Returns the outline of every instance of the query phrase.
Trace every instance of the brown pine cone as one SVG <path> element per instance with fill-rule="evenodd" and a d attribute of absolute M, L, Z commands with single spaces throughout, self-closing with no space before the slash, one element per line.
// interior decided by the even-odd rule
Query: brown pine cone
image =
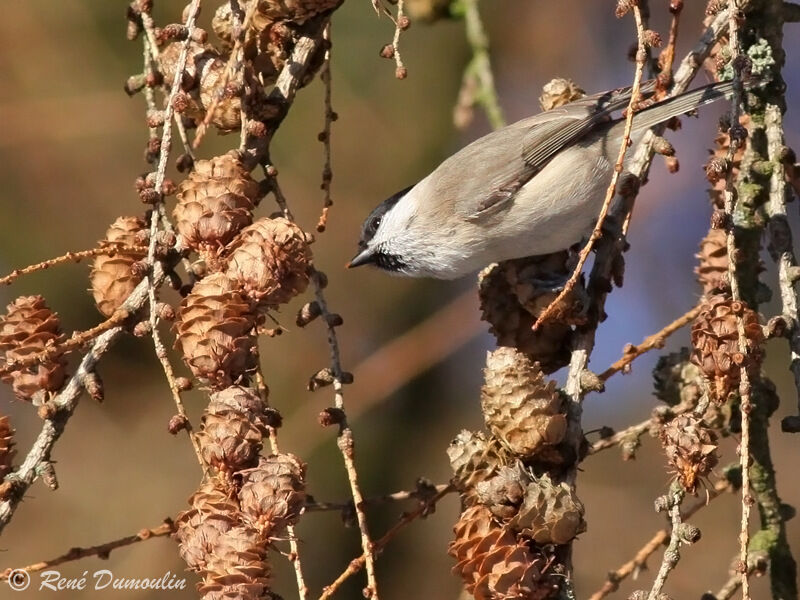
<path fill-rule="evenodd" d="M 547 565 L 545 557 L 525 543 L 517 540 L 509 528 L 499 526 L 486 507 L 479 505 L 465 509 L 454 528 L 455 538 L 447 551 L 458 561 L 452 572 L 462 577 L 467 591 L 477 600 L 510 600 L 514 599 L 541 600 L 553 597 L 558 591 L 557 579 L 543 573 Z"/>
<path fill-rule="evenodd" d="M 685 413 L 676 417 L 660 428 L 659 435 L 668 460 L 682 486 L 688 491 L 694 493 L 696 487 L 700 480 L 707 478 L 718 462 L 718 457 L 716 452 L 717 444 L 717 435 L 703 421 L 693 414 Z"/>
<path fill-rule="evenodd" d="M 252 223 L 252 210 L 259 200 L 259 187 L 237 158 L 227 154 L 207 160 L 195 161 L 195 169 L 179 186 L 177 196 L 178 201 L 173 212 L 177 230 L 185 246 L 202 253 L 216 254 L 233 239 L 241 229 Z"/>
<path fill-rule="evenodd" d="M 699 366 L 706 378 L 713 382 L 712 399 L 719 403 L 724 403 L 730 394 L 736 391 L 740 380 L 742 365 L 757 372 L 762 359 L 763 332 L 756 313 L 742 302 L 734 302 L 728 295 L 718 294 L 706 298 L 700 313 L 692 325 L 691 336 L 693 349 L 692 362 Z M 741 318 L 744 323 L 747 351 L 746 356 L 740 352 L 737 324 L 737 318 Z"/>
<path fill-rule="evenodd" d="M 189 51 L 183 76 L 182 89 L 187 92 L 183 97 L 186 101 L 186 105 L 181 112 L 183 116 L 192 119 L 198 124 L 203 121 L 217 94 L 222 93 L 222 97 L 218 100 L 210 123 L 223 133 L 241 130 L 241 97 L 237 94 L 226 93 L 219 88 L 227 65 L 228 57 L 221 54 L 211 46 L 189 41 Z M 176 69 L 184 43 L 180 40 L 171 43 L 161 50 L 158 60 L 159 69 L 164 77 L 165 84 L 169 87 L 173 84 Z M 242 88 L 242 74 L 232 74 L 228 80 L 228 89 Z"/>
<path fill-rule="evenodd" d="M 50 310 L 42 296 L 22 296 L 7 306 L 7 313 L 0 318 L 0 354 L 7 363 L 23 360 L 32 356 L 38 355 L 63 342 L 64 338 L 60 328 L 60 320 L 57 314 Z M 3 382 L 11 384 L 17 398 L 40 404 L 46 400 L 46 395 L 59 390 L 64 382 L 66 375 L 65 369 L 66 361 L 62 356 L 53 356 L 49 360 L 5 374 L 0 377 Z"/>
<path fill-rule="evenodd" d="M 216 391 L 247 379 L 248 375 L 256 366 L 255 356 L 256 340 L 252 332 L 255 324 L 255 318 L 249 305 L 224 274 L 216 273 L 201 279 L 181 303 L 175 325 L 176 334 L 176 346 L 181 352 L 185 361 L 196 377 Z"/>
<path fill-rule="evenodd" d="M 6 475 L 12 471 L 12 461 L 16 453 L 14 439 L 14 430 L 11 426 L 9 417 L 5 416 L 0 416 L 0 484 Z"/>
<path fill-rule="evenodd" d="M 554 484 L 546 473 L 540 478 L 534 480 L 526 487 L 524 499 L 518 513 L 510 523 L 511 527 L 523 536 L 531 538 L 539 544 L 567 544 L 586 529 L 586 524 L 583 518 L 584 508 L 574 491 L 567 483 Z"/>
<path fill-rule="evenodd" d="M 515 454 L 524 457 L 533 455 L 544 446 L 558 444 L 564 439 L 567 423 L 562 398 L 557 389 L 555 381 L 546 381 L 537 363 L 532 362 L 529 356 L 513 348 L 500 347 L 487 355 L 487 366 L 484 371 L 485 379 L 481 394 L 481 404 L 487 427 L 498 438 Z"/>
<path fill-rule="evenodd" d="M 481 482 L 495 477 L 502 467 L 513 463 L 514 459 L 495 437 L 487 437 L 483 432 L 471 432 L 463 429 L 448 447 L 447 452 L 454 475 L 453 482 L 462 495 L 462 500 L 469 505 L 478 502 L 476 495 L 476 486 Z"/>
<path fill-rule="evenodd" d="M 262 446 L 263 430 L 244 414 L 231 410 L 226 410 L 220 413 L 206 412 L 202 419 L 202 427 L 198 437 L 198 441 L 203 458 L 206 463 L 221 472 L 231 474 L 256 465 Z"/>
<path fill-rule="evenodd" d="M 542 110 L 547 111 L 581 98 L 586 95 L 585 91 L 575 84 L 572 80 L 563 78 L 556 78 L 544 85 L 539 101 Z"/>
<path fill-rule="evenodd" d="M 101 247 L 108 246 L 110 253 L 98 255 L 94 260 L 90 274 L 92 293 L 99 311 L 107 317 L 111 316 L 124 302 L 142 279 L 142 275 L 131 269 L 132 265 L 145 257 L 146 253 L 113 252 L 115 245 L 141 245 L 139 238 L 146 229 L 145 221 L 137 217 L 118 217 L 107 230 L 105 239 L 100 242 Z"/>
<path fill-rule="evenodd" d="M 238 523 L 240 517 L 238 503 L 232 496 L 233 491 L 228 489 L 227 483 L 218 479 L 209 479 L 201 485 L 189 500 L 191 508 L 180 513 L 175 520 L 176 532 L 174 536 L 179 543 L 181 557 L 192 571 L 203 573 L 220 535 L 225 534 Z"/>
<path fill-rule="evenodd" d="M 574 325 L 585 322 L 584 307 L 588 305 L 586 293 L 581 283 L 558 306 L 557 317 L 545 323 L 535 332 L 531 328 L 537 318 L 557 296 L 571 272 L 567 251 L 555 254 L 511 260 L 492 265 L 483 270 L 479 276 L 479 290 L 482 318 L 490 324 L 490 331 L 495 337 L 499 346 L 515 347 L 529 355 L 532 361 L 539 362 L 544 373 L 551 373 L 568 364 L 570 357 L 570 342 Z"/>
<path fill-rule="evenodd" d="M 202 583 L 198 585 L 198 590 L 205 600 L 229 599 L 246 600 L 262 600 L 268 592 L 271 579 L 270 565 L 267 561 L 267 546 L 261 534 L 255 529 L 245 526 L 236 526 L 218 536 L 213 545 L 205 570 L 205 575 Z"/>
<path fill-rule="evenodd" d="M 231 244 L 226 253 L 227 266 L 226 275 L 243 289 L 243 295 L 262 308 L 271 308 L 288 302 L 295 296 L 305 291 L 309 282 L 309 270 L 311 266 L 312 254 L 302 230 L 295 224 L 283 218 L 262 218 L 245 228 Z"/>
<path fill-rule="evenodd" d="M 507 521 L 516 515 L 524 498 L 526 489 L 532 478 L 519 461 L 508 466 L 501 467 L 496 475 L 490 479 L 478 483 L 475 487 L 475 496 L 480 503 L 489 508 L 493 515 L 502 520 Z"/>
<path fill-rule="evenodd" d="M 258 393 L 252 389 L 240 386 L 231 386 L 212 393 L 206 412 L 213 414 L 223 414 L 227 412 L 235 412 L 248 416 L 253 422 L 262 427 L 267 427 L 264 418 L 267 406 Z"/>
<path fill-rule="evenodd" d="M 285 526 L 295 524 L 304 510 L 306 501 L 305 482 L 306 464 L 293 454 L 279 454 L 260 459 L 258 466 L 243 473 L 243 481 L 239 494 L 242 510 L 252 524 L 267 535 L 276 536 Z"/>
<path fill-rule="evenodd" d="M 700 251 L 696 256 L 698 264 L 694 271 L 705 295 L 710 295 L 728 286 L 728 270 L 729 264 L 727 252 L 727 236 L 724 230 L 711 228 L 706 236 L 700 243 Z"/>

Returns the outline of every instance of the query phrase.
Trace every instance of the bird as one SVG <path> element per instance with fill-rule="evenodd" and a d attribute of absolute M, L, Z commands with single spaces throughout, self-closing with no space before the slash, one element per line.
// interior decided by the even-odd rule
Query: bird
<path fill-rule="evenodd" d="M 625 118 L 613 114 L 628 106 L 633 92 L 631 86 L 591 95 L 524 119 L 494 131 L 469 144 L 445 160 L 421 181 L 388 197 L 369 214 L 361 228 L 358 251 L 347 267 L 371 265 L 395 275 L 444 279 L 457 279 L 495 262 L 565 250 L 582 240 L 596 224 L 624 137 Z M 641 137 L 649 128 L 733 94 L 733 81 L 710 84 L 660 101 L 644 100 L 632 120 L 632 141 Z M 642 99 L 652 96 L 657 86 L 653 80 L 639 87 Z"/>

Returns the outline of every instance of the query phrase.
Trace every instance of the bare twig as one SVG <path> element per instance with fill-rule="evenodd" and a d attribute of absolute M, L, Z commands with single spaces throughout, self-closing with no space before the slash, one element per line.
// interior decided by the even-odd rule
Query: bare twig
<path fill-rule="evenodd" d="M 120 307 L 109 318 L 88 330 L 72 333 L 69 339 L 59 344 L 47 348 L 43 351 L 15 361 L 7 361 L 0 369 L 0 376 L 5 374 L 46 362 L 57 356 L 63 355 L 82 347 L 102 334 L 117 327 L 129 318 L 130 314 L 125 308 Z"/>
<path fill-rule="evenodd" d="M 630 142 L 634 113 L 640 100 L 640 90 L 646 59 L 645 31 L 643 26 L 640 6 L 633 4 L 633 12 L 637 31 L 638 47 L 636 57 L 636 65 L 630 100 L 627 108 L 624 131 L 619 152 L 601 211 L 588 241 L 580 253 L 578 262 L 572 274 L 562 290 L 558 295 L 539 316 L 533 326 L 534 331 L 555 315 L 565 297 L 573 290 L 581 274 L 583 268 L 597 241 L 602 235 L 602 228 L 616 192 L 618 180 L 623 170 L 624 161 Z"/>
<path fill-rule="evenodd" d="M 427 489 L 406 490 L 369 498 L 365 498 L 362 503 L 365 506 L 372 506 L 395 502 L 404 501 L 410 499 L 425 500 L 431 492 Z M 354 508 L 352 500 L 345 502 L 310 502 L 306 504 L 306 510 L 311 512 L 332 511 L 346 511 Z M 436 494 L 440 493 L 450 486 L 450 484 L 439 484 L 429 488 Z"/>
<path fill-rule="evenodd" d="M 752 499 L 750 495 L 750 436 L 751 388 L 747 366 L 743 363 L 740 369 L 739 393 L 740 397 L 741 431 L 739 453 L 742 470 L 741 519 L 739 539 L 740 544 L 741 582 L 743 600 L 750 600 L 749 575 L 746 568 L 749 542 L 749 524 Z M 741 51 L 739 37 L 737 16 L 739 8 L 738 0 L 729 0 L 729 48 L 734 75 L 734 87 L 730 110 L 730 130 L 727 160 L 731 165 L 742 139 L 733 131 L 740 128 L 739 121 L 741 97 L 741 79 L 737 60 Z M 736 256 L 738 251 L 734 231 L 734 212 L 736 204 L 734 173 L 731 168 L 727 175 L 724 195 L 727 220 L 727 252 L 730 257 Z M 737 271 L 737 260 L 728 260 L 728 271 L 733 302 L 741 302 L 742 298 Z M 745 358 L 749 352 L 744 322 L 740 314 L 736 316 L 739 350 Z"/>
<path fill-rule="evenodd" d="M 396 77 L 404 80 L 407 75 L 407 71 L 402 59 L 400 52 L 399 43 L 401 32 L 408 26 L 406 25 L 408 18 L 405 16 L 404 5 L 405 0 L 397 0 L 397 14 L 394 18 L 388 10 L 386 12 L 394 22 L 395 26 L 392 43 L 393 56 L 396 64 Z"/>
<path fill-rule="evenodd" d="M 219 103 L 223 98 L 232 76 L 236 73 L 241 72 L 244 66 L 244 51 L 243 47 L 247 34 L 247 30 L 260 2 L 251 2 L 248 7 L 243 19 L 239 15 L 239 11 L 233 10 L 233 31 L 240 32 L 235 41 L 221 78 L 216 83 L 211 103 L 206 109 L 206 113 L 202 122 L 198 127 L 192 144 L 194 149 L 198 148 L 206 133 Z M 245 117 L 245 102 L 242 100 L 241 107 L 243 121 Z"/>
<path fill-rule="evenodd" d="M 679 483 L 675 482 L 666 498 L 668 502 L 671 527 L 668 546 L 664 552 L 663 559 L 655 580 L 648 596 L 648 600 L 656 600 L 660 597 L 663 586 L 671 570 L 674 569 L 680 559 L 680 546 L 682 542 L 680 531 L 683 521 L 680 508 L 685 493 Z"/>
<path fill-rule="evenodd" d="M 35 572 L 87 557 L 96 556 L 102 559 L 107 559 L 113 550 L 155 538 L 169 536 L 176 530 L 172 519 L 167 519 L 158 527 L 142 529 L 135 534 L 93 546 L 85 547 L 75 547 L 58 557 L 38 562 L 19 568 L 8 568 L 0 574 L 0 581 L 8 580 L 13 571 Z"/>
<path fill-rule="evenodd" d="M 630 364 L 637 358 L 643 354 L 655 348 L 663 348 L 665 342 L 668 337 L 691 322 L 700 313 L 700 305 L 698 304 L 676 320 L 666 326 L 661 330 L 645 338 L 642 343 L 636 346 L 632 345 L 627 345 L 623 351 L 623 356 L 602 373 L 598 376 L 603 382 L 619 371 L 625 371 Z"/>
<path fill-rule="evenodd" d="M 353 368 L 354 375 L 358 378 L 359 402 L 348 408 L 348 416 L 352 420 L 379 403 L 417 376 L 444 360 L 477 336 L 481 332 L 482 324 L 475 316 L 477 304 L 474 290 L 468 290 L 448 304 L 433 313 L 422 322 L 373 352 Z M 320 411 L 312 403 L 297 409 L 284 424 L 283 429 L 291 432 L 298 431 L 302 424 L 312 421 Z M 301 454 L 311 453 L 321 440 L 290 434 Z M 451 335 L 442 335 L 441 331 L 449 331 Z"/>
<path fill-rule="evenodd" d="M 287 536 L 289 541 L 290 547 L 289 559 L 293 566 L 299 598 L 302 600 L 307 600 L 309 590 L 305 580 L 304 574 L 295 525 L 290 523 L 287 527 Z M 270 426 L 269 433 L 269 438 L 272 452 L 277 455 L 280 451 L 277 435 L 277 430 Z M 259 364 L 256 378 L 257 386 L 262 397 L 266 401 L 266 386 L 263 379 L 263 375 Z"/>
<path fill-rule="evenodd" d="M 154 265 L 159 227 L 159 223 L 168 223 L 163 202 L 163 187 L 171 148 L 172 124 L 175 114 L 174 103 L 181 90 L 181 83 L 187 61 L 196 19 L 200 9 L 201 0 L 192 0 L 187 16 L 185 25 L 187 30 L 186 38 L 182 44 L 169 94 L 165 101 L 163 126 L 154 186 L 158 199 L 153 208 L 150 224 L 150 235 L 147 259 L 148 264 Z M 157 301 L 157 291 L 152 269 L 147 275 L 150 330 L 156 355 L 164 371 L 178 412 L 184 420 L 186 430 L 200 465 L 204 472 L 208 469 L 203 460 L 199 444 L 196 439 L 181 399 L 179 390 L 158 329 L 159 317 L 156 307 Z M 151 52 L 156 47 L 152 45 Z"/>
<path fill-rule="evenodd" d="M 106 242 L 107 245 L 102 246 L 88 250 L 73 252 L 68 252 L 61 256 L 46 260 L 20 269 L 16 269 L 4 277 L 0 277 L 0 285 L 8 285 L 14 282 L 19 277 L 39 271 L 44 270 L 57 265 L 69 262 L 73 262 L 77 263 L 86 258 L 93 257 L 100 255 L 108 255 L 113 256 L 119 254 L 128 254 L 141 255 L 148 249 L 144 246 L 140 246 L 112 243 L 114 242 Z"/>
<path fill-rule="evenodd" d="M 765 120 L 769 158 L 772 168 L 769 197 L 767 208 L 769 219 L 767 230 L 770 239 L 769 250 L 773 259 L 778 264 L 778 278 L 783 314 L 791 327 L 789 335 L 790 361 L 790 369 L 793 374 L 797 394 L 798 414 L 800 414 L 800 315 L 798 311 L 800 304 L 798 297 L 796 276 L 797 260 L 795 256 L 791 229 L 787 217 L 785 171 L 783 123 L 780 107 L 769 103 L 766 108 L 766 116 Z"/>
<path fill-rule="evenodd" d="M 322 38 L 327 42 L 323 65 L 320 71 L 320 78 L 325 88 L 324 97 L 324 128 L 319 137 L 323 144 L 324 152 L 324 160 L 321 187 L 324 193 L 323 208 L 316 227 L 317 232 L 324 232 L 327 226 L 328 212 L 333 203 L 331 196 L 331 184 L 333 176 L 331 160 L 331 136 L 332 124 L 336 117 L 332 107 L 332 85 L 331 62 L 331 22 L 326 25 Z"/>
<path fill-rule="evenodd" d="M 364 591 L 364 597 L 378 599 L 378 591 L 374 565 L 375 559 L 375 549 L 370 538 L 366 516 L 363 506 L 363 497 L 358 482 L 358 478 L 355 464 L 353 432 L 346 420 L 343 391 L 343 376 L 337 334 L 332 321 L 323 290 L 322 280 L 318 272 L 313 272 L 312 277 L 316 298 L 321 310 L 321 315 L 327 326 L 327 335 L 331 358 L 331 368 L 334 379 L 333 385 L 335 407 L 341 411 L 337 444 L 341 452 L 347 474 L 356 511 L 356 516 L 360 531 L 363 554 L 366 563 L 367 587 Z"/>
<path fill-rule="evenodd" d="M 403 515 L 399 521 L 374 543 L 373 548 L 374 555 L 378 555 L 383 549 L 402 529 L 421 516 L 426 516 L 444 496 L 456 490 L 452 485 L 449 485 L 413 511 Z M 366 553 L 350 562 L 348 566 L 333 583 L 325 587 L 319 600 L 328 600 L 348 578 L 358 572 L 367 562 L 368 555 Z"/>
<path fill-rule="evenodd" d="M 661 529 L 638 550 L 633 558 L 615 570 L 610 572 L 604 585 L 591 596 L 588 600 L 601 600 L 617 590 L 621 582 L 631 575 L 635 576 L 641 569 L 645 568 L 648 558 L 669 540 L 671 529 Z M 708 495 L 697 501 L 681 513 L 681 519 L 686 520 L 706 506 L 725 491 L 731 489 L 728 480 L 720 480 L 708 491 Z"/>
<path fill-rule="evenodd" d="M 49 402 L 56 410 L 52 417 L 45 420 L 42 430 L 21 465 L 12 473 L 5 477 L 0 495 L 0 533 L 4 529 L 27 490 L 38 477 L 40 465 L 49 462 L 54 445 L 63 432 L 68 420 L 76 408 L 88 374 L 92 372 L 96 364 L 124 330 L 118 325 L 98 335 L 83 358 L 76 372 L 57 396 Z M 145 280 L 138 285 L 119 309 L 118 313 L 133 314 L 144 305 L 148 297 L 149 282 Z M 160 285 L 166 276 L 161 262 L 156 262 L 153 271 L 154 285 Z"/>

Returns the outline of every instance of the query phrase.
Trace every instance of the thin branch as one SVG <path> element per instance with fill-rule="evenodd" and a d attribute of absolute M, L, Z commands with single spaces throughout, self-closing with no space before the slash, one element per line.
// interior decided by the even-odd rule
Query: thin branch
<path fill-rule="evenodd" d="M 0 490 L 0 534 L 8 523 L 27 490 L 39 476 L 40 465 L 51 461 L 51 454 L 55 444 L 63 432 L 67 422 L 76 408 L 88 374 L 92 372 L 98 361 L 110 348 L 124 330 L 122 326 L 116 326 L 104 332 L 94 340 L 81 362 L 76 372 L 57 396 L 49 402 L 56 410 L 52 417 L 45 420 L 42 429 L 23 462 L 14 472 L 6 476 Z M 144 305 L 148 297 L 149 283 L 144 279 L 137 286 L 117 312 L 120 313 L 133 314 Z M 165 277 L 163 265 L 158 261 L 154 267 L 153 271 L 155 285 L 160 285 Z"/>
<path fill-rule="evenodd" d="M 599 590 L 592 594 L 589 600 L 601 600 L 617 590 L 621 582 L 631 575 L 635 577 L 638 572 L 646 567 L 647 559 L 669 540 L 671 529 L 661 529 L 638 550 L 632 559 L 608 574 L 607 580 Z M 710 502 L 726 491 L 731 489 L 730 483 L 724 479 L 717 482 L 714 487 L 708 490 L 708 495 L 700 499 L 681 513 L 681 519 L 686 520 L 700 510 L 709 505 Z"/>
<path fill-rule="evenodd" d="M 482 332 L 482 322 L 475 317 L 477 302 L 474 290 L 468 290 L 398 337 L 388 342 L 355 365 L 353 371 L 358 378 L 359 402 L 348 408 L 348 416 L 353 421 L 418 376 L 453 354 Z M 300 427 L 315 418 L 319 411 L 311 402 L 295 410 L 284 424 L 283 428 L 302 450 L 297 451 L 304 455 L 312 453 L 321 440 L 299 435 Z M 449 331 L 451 335 L 442 335 L 441 331 Z"/>
<path fill-rule="evenodd" d="M 331 23 L 329 22 L 326 26 L 322 37 L 327 43 L 322 67 L 320 71 L 320 78 L 324 86 L 324 128 L 319 137 L 323 144 L 324 159 L 321 188 L 324 193 L 323 208 L 316 227 L 317 232 L 323 233 L 326 229 L 329 210 L 333 203 L 331 196 L 331 184 L 333 176 L 331 160 L 331 136 L 332 124 L 336 117 L 332 107 L 331 43 Z"/>
<path fill-rule="evenodd" d="M 247 36 L 247 31 L 260 2 L 251 2 L 243 18 L 240 23 L 239 11 L 233 9 L 233 32 L 238 30 L 239 34 L 235 41 L 221 78 L 216 84 L 211 103 L 206 109 L 206 113 L 202 122 L 198 127 L 193 142 L 193 148 L 197 149 L 204 138 L 219 103 L 223 98 L 230 80 L 233 75 L 242 71 L 244 64 L 244 42 Z M 241 103 L 241 111 L 243 119 L 245 118 L 245 104 L 244 99 Z"/>
<path fill-rule="evenodd" d="M 392 51 L 396 66 L 396 77 L 404 80 L 407 75 L 407 71 L 401 57 L 399 43 L 401 33 L 404 28 L 403 24 L 407 21 L 404 10 L 404 6 L 405 0 L 397 0 L 397 15 L 395 19 L 387 9 L 386 12 L 394 22 L 395 26 L 392 43 Z"/>
<path fill-rule="evenodd" d="M 402 529 L 421 516 L 426 516 L 444 496 L 456 490 L 452 485 L 449 485 L 413 511 L 405 514 L 400 519 L 388 532 L 373 544 L 373 554 L 378 555 L 384 548 Z M 319 600 L 329 600 L 344 582 L 362 568 L 367 561 L 368 556 L 366 553 L 350 562 L 348 566 L 333 583 L 325 587 Z"/>
<path fill-rule="evenodd" d="M 792 234 L 787 215 L 786 197 L 785 168 L 783 153 L 785 151 L 782 114 L 779 107 L 771 103 L 766 106 L 765 123 L 769 158 L 772 170 L 767 208 L 769 219 L 767 230 L 770 242 L 769 247 L 770 254 L 778 266 L 778 280 L 782 305 L 782 311 L 791 328 L 788 335 L 790 352 L 790 369 L 793 374 L 798 404 L 798 414 L 800 414 L 800 315 L 798 311 L 800 301 L 797 290 L 797 260 L 795 255 Z"/>
<path fill-rule="evenodd" d="M 740 532 L 739 536 L 742 596 L 743 600 L 750 600 L 749 575 L 746 568 L 749 543 L 749 524 L 752 499 L 750 492 L 750 429 L 752 405 L 751 400 L 751 386 L 745 360 L 740 369 L 739 392 L 740 396 L 741 434 L 739 448 L 740 463 L 742 471 L 741 514 Z M 736 152 L 740 146 L 740 137 L 734 134 L 734 128 L 741 128 L 739 121 L 742 89 L 738 61 L 741 52 L 737 16 L 740 7 L 738 0 L 729 0 L 729 49 L 734 76 L 733 96 L 730 107 L 730 123 L 729 146 L 726 159 L 728 164 L 732 164 Z M 729 169 L 726 180 L 726 188 L 724 194 L 724 206 L 727 219 L 727 253 L 730 258 L 739 254 L 734 231 L 734 213 L 736 205 L 735 185 L 733 169 Z M 737 303 L 742 301 L 736 260 L 728 260 L 728 270 L 732 300 Z M 736 320 L 738 333 L 739 352 L 746 358 L 749 354 L 748 341 L 742 316 L 737 314 Z"/>
<path fill-rule="evenodd" d="M 438 485 L 412 490 L 406 490 L 369 498 L 365 498 L 362 503 L 365 506 L 374 506 L 394 502 L 398 502 L 413 499 L 425 501 L 429 497 L 431 493 L 438 494 L 450 487 L 450 484 L 438 484 Z M 306 510 L 312 512 L 335 511 L 346 511 L 354 508 L 352 500 L 345 502 L 310 502 L 306 504 Z"/>
<path fill-rule="evenodd" d="M 364 591 L 364 597 L 378 599 L 377 579 L 375 573 L 375 549 L 370 538 L 366 516 L 363 505 L 363 497 L 358 482 L 358 477 L 355 463 L 353 434 L 346 417 L 343 392 L 343 372 L 341 364 L 338 340 L 333 320 L 329 318 L 330 314 L 323 290 L 322 280 L 319 273 L 315 271 L 312 276 L 316 299 L 320 307 L 322 318 L 327 325 L 327 335 L 331 359 L 331 368 L 334 379 L 333 385 L 335 407 L 341 411 L 337 443 L 343 458 L 356 511 L 356 515 L 361 537 L 361 543 L 366 565 L 367 581 L 367 587 Z"/>
<path fill-rule="evenodd" d="M 114 256 L 120 254 L 129 254 L 140 255 L 145 253 L 147 249 L 145 246 L 128 245 L 111 242 L 105 242 L 106 245 L 88 250 L 73 252 L 68 252 L 61 256 L 49 259 L 20 269 L 16 269 L 4 277 L 0 277 L 0 285 L 9 285 L 21 276 L 44 270 L 57 265 L 72 262 L 79 263 L 82 259 L 103 255 Z"/>
<path fill-rule="evenodd" d="M 607 437 L 600 439 L 592 444 L 588 449 L 587 456 L 595 454 L 618 445 L 625 446 L 630 444 L 634 447 L 638 447 L 638 440 L 646 433 L 656 430 L 661 426 L 662 422 L 652 417 L 651 418 L 630 426 Z M 698 406 L 694 403 L 686 402 L 670 408 L 668 414 L 664 418 L 671 418 L 692 411 Z"/>
<path fill-rule="evenodd" d="M 619 371 L 624 371 L 635 359 L 649 351 L 656 348 L 663 348 L 665 342 L 668 337 L 693 321 L 700 311 L 701 305 L 699 304 L 666 326 L 661 330 L 645 338 L 642 343 L 636 346 L 632 345 L 627 345 L 623 352 L 623 356 L 602 373 L 598 376 L 603 382 Z"/>
<path fill-rule="evenodd" d="M 126 321 L 131 313 L 123 307 L 117 309 L 108 319 L 85 331 L 73 332 L 67 340 L 59 344 L 47 348 L 43 351 L 15 361 L 7 361 L 0 369 L 0 375 L 3 375 L 49 361 L 55 357 L 63 355 L 82 347 L 102 334 L 117 327 Z"/>
<path fill-rule="evenodd" d="M 294 524 L 289 524 L 286 528 L 290 546 L 289 561 L 292 563 L 295 574 L 296 583 L 300 600 L 307 600 L 309 589 L 305 581 L 304 572 L 296 532 L 296 528 Z M 274 455 L 280 454 L 280 450 L 277 435 L 277 430 L 273 427 L 269 427 L 269 437 L 271 449 Z M 262 397 L 266 400 L 266 387 L 261 370 L 259 361 L 256 377 L 257 386 Z"/>
<path fill-rule="evenodd" d="M 0 581 L 7 581 L 13 571 L 35 572 L 87 557 L 96 556 L 102 559 L 107 559 L 112 551 L 119 548 L 129 546 L 144 541 L 160 537 L 167 537 L 175 532 L 175 525 L 171 519 L 166 519 L 162 525 L 148 529 L 142 529 L 135 534 L 127 536 L 98 545 L 86 547 L 74 547 L 62 555 L 48 560 L 37 562 L 21 568 L 8 568 L 0 574 Z"/>
<path fill-rule="evenodd" d="M 645 31 L 643 25 L 640 7 L 635 3 L 632 8 L 636 25 L 638 44 L 635 71 L 630 100 L 627 109 L 624 130 L 620 148 L 614 169 L 598 219 L 588 241 L 580 253 L 578 262 L 572 274 L 562 290 L 558 295 L 539 316 L 533 326 L 534 331 L 556 314 L 557 308 L 576 285 L 583 268 L 597 241 L 602 235 L 602 228 L 604 224 L 617 189 L 618 180 L 623 170 L 624 160 L 630 144 L 634 112 L 640 100 L 640 90 L 646 59 Z"/>
<path fill-rule="evenodd" d="M 669 510 L 671 525 L 671 531 L 669 537 L 669 543 L 664 553 L 659 571 L 648 596 L 648 600 L 658 600 L 661 595 L 661 591 L 671 570 L 675 568 L 680 559 L 680 546 L 682 542 L 682 537 L 679 532 L 683 522 L 680 508 L 685 493 L 678 482 L 674 482 L 671 491 L 666 497 L 670 506 Z"/>

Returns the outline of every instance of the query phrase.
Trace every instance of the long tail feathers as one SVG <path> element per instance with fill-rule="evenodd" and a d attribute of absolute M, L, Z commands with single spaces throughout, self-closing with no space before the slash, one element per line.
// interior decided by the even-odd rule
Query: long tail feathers
<path fill-rule="evenodd" d="M 733 81 L 726 81 L 701 87 L 677 96 L 666 99 L 642 110 L 634 115 L 633 126 L 634 130 L 640 131 L 664 122 L 673 117 L 682 115 L 704 105 L 712 103 L 731 95 L 733 90 Z"/>

